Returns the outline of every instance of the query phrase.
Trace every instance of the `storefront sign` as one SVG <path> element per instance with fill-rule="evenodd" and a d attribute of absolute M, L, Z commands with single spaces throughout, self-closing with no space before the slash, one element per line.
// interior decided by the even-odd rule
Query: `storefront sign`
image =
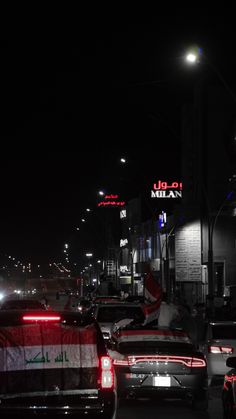
<path fill-rule="evenodd" d="M 153 184 L 153 188 L 151 191 L 151 198 L 182 198 L 182 182 L 172 182 L 172 183 L 168 185 L 168 183 L 164 181 L 159 180 L 158 182 Z"/>
<path fill-rule="evenodd" d="M 97 205 L 99 207 L 122 207 L 125 205 L 125 201 L 123 201 L 119 199 L 119 195 L 109 194 L 110 195 L 105 195 L 104 200 L 99 202 Z"/>
<path fill-rule="evenodd" d="M 120 219 L 123 219 L 127 217 L 126 212 L 126 210 L 121 210 L 120 213 Z"/>
<path fill-rule="evenodd" d="M 128 239 L 121 239 L 120 242 L 120 247 L 123 247 L 127 245 L 128 243 Z"/>
<path fill-rule="evenodd" d="M 127 265 L 121 265 L 120 268 L 120 272 L 123 273 L 130 273 L 130 272 Z"/>
<path fill-rule="evenodd" d="M 176 281 L 181 282 L 195 282 L 203 280 L 202 279 L 201 248 L 201 228 L 200 221 L 193 221 L 185 226 L 177 228 L 175 234 L 175 261 Z"/>

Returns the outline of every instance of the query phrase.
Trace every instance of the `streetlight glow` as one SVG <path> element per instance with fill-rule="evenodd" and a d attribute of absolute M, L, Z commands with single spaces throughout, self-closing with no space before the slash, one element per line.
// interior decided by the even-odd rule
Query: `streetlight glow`
<path fill-rule="evenodd" d="M 195 46 L 194 46 L 186 52 L 185 57 L 186 62 L 190 64 L 195 64 L 199 62 L 200 60 L 200 56 L 202 55 L 202 51 L 199 47 Z"/>
<path fill-rule="evenodd" d="M 190 63 L 195 63 L 197 59 L 197 56 L 195 54 L 191 53 L 189 53 L 188 55 L 187 53 L 186 60 Z"/>

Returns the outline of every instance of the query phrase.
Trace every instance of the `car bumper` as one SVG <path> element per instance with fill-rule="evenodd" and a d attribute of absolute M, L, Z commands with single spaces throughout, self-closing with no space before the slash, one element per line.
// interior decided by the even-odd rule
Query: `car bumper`
<path fill-rule="evenodd" d="M 127 374 L 125 377 L 119 376 L 117 377 L 118 389 L 118 393 L 119 397 L 146 397 L 159 396 L 162 398 L 178 398 L 182 399 L 187 398 L 191 398 L 195 397 L 200 398 L 204 397 L 208 388 L 208 379 L 207 375 L 198 375 L 191 376 L 188 375 L 184 376 L 175 376 L 171 377 L 171 381 L 170 386 L 160 386 L 154 385 L 153 376 L 147 376 L 144 380 L 137 378 L 133 378 L 127 379 Z"/>
<path fill-rule="evenodd" d="M 95 395 L 87 397 L 77 397 L 76 395 L 70 396 L 59 395 L 42 396 L 20 397 L 12 397 L 5 399 L 1 399 L 0 408 L 0 413 L 1 417 L 18 414 L 23 417 L 35 415 L 53 414 L 54 415 L 76 415 L 80 417 L 95 418 L 99 417 L 107 419 L 111 419 L 116 409 L 116 396 L 115 392 L 108 392 L 101 396 L 97 396 Z"/>

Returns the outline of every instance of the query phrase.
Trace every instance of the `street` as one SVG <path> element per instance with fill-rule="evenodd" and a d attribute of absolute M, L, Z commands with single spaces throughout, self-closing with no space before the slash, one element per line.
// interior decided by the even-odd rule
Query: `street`
<path fill-rule="evenodd" d="M 118 406 L 117 419 L 141 419 L 156 418 L 158 414 L 158 419 L 171 419 L 175 416 L 175 419 L 181 419 L 186 416 L 189 419 L 223 419 L 223 413 L 221 399 L 221 385 L 217 385 L 209 388 L 209 407 L 207 412 L 198 411 L 192 410 L 190 405 L 186 401 L 174 400 L 151 400 L 147 399 L 131 400 L 124 401 Z M 59 300 L 55 300 L 55 293 L 48 296 L 50 306 L 56 310 L 62 310 L 68 299 L 66 296 L 60 296 Z"/>
<path fill-rule="evenodd" d="M 135 400 L 129 401 L 122 406 L 118 410 L 117 419 L 128 419 L 126 418 L 135 419 L 154 418 L 158 417 L 158 419 L 172 419 L 173 417 L 176 419 L 181 419 L 185 417 L 189 419 L 201 419 L 222 419 L 223 415 L 220 396 L 220 389 L 217 389 L 218 395 L 213 397 L 211 394 L 210 399 L 209 408 L 207 412 L 195 411 L 191 409 L 191 407 L 186 404 L 186 402 L 174 400 L 157 401 L 141 400 Z"/>

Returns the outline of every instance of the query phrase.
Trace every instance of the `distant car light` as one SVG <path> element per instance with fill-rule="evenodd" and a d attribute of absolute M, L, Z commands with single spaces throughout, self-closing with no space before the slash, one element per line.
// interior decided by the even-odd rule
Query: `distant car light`
<path fill-rule="evenodd" d="M 4 297 L 4 294 L 2 293 L 0 293 L 0 299 L 1 301 Z"/>

